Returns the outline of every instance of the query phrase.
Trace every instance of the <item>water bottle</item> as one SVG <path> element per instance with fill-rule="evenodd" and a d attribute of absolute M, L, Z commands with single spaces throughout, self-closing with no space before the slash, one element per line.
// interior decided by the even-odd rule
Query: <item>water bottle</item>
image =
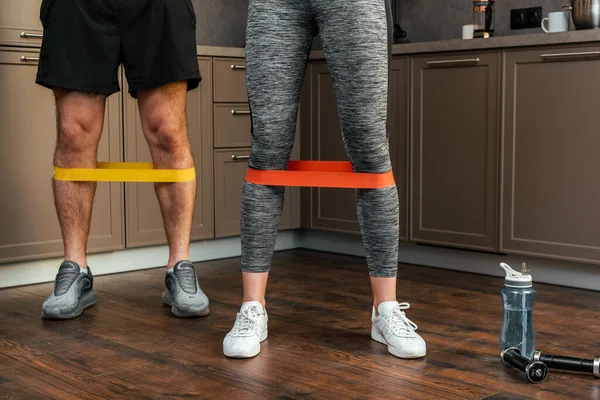
<path fill-rule="evenodd" d="M 500 266 L 506 271 L 505 284 L 501 291 L 503 306 L 503 319 L 500 340 L 500 350 L 501 352 L 510 347 L 516 347 L 522 355 L 531 360 L 533 359 L 535 350 L 535 338 L 533 322 L 533 315 L 534 301 L 536 292 L 532 285 L 532 277 L 527 272 L 525 264 L 522 265 L 522 271 L 518 272 L 514 270 L 507 264 L 501 262 Z"/>

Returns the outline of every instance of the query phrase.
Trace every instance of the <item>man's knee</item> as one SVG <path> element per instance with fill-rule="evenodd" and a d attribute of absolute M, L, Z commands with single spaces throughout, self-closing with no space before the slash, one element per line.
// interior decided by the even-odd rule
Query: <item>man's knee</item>
<path fill-rule="evenodd" d="M 102 133 L 103 119 L 104 96 L 100 95 L 91 95 L 83 93 L 70 91 L 58 90 L 56 92 L 58 119 L 58 129 L 57 150 L 65 155 L 70 154 L 82 154 L 95 152 Z"/>
<path fill-rule="evenodd" d="M 169 154 L 177 152 L 188 147 L 188 143 L 187 130 L 185 118 L 176 118 L 173 116 L 157 116 L 148 118 L 146 132 L 146 136 L 150 147 Z"/>
<path fill-rule="evenodd" d="M 92 154 L 96 151 L 101 134 L 101 124 L 95 123 L 74 117 L 76 118 L 65 118 L 60 121 L 59 126 L 59 131 L 57 143 L 57 150 L 65 157 L 69 155 L 79 155 Z"/>
<path fill-rule="evenodd" d="M 187 85 L 183 82 L 174 82 L 160 88 L 138 93 L 138 99 L 140 107 L 140 115 L 145 136 L 151 149 L 170 154 L 187 149 L 189 145 L 187 133 L 186 110 L 186 89 Z"/>

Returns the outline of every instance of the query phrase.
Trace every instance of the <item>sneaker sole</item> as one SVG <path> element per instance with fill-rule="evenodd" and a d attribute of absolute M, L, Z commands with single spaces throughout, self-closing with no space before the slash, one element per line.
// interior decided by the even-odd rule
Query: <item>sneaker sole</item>
<path fill-rule="evenodd" d="M 197 310 L 191 311 L 187 310 L 183 310 L 179 308 L 173 304 L 171 295 L 168 291 L 164 291 L 162 295 L 163 303 L 171 307 L 171 312 L 176 316 L 182 318 L 186 318 L 207 316 L 211 312 L 208 305 L 204 308 Z"/>
<path fill-rule="evenodd" d="M 244 353 L 238 352 L 239 353 L 228 352 L 224 349 L 223 353 L 227 358 L 242 359 L 251 358 L 257 356 L 260 352 L 261 348 L 259 346 L 257 351 Z M 268 335 L 268 330 L 265 330 L 262 335 L 259 343 L 261 343 L 267 339 Z"/>
<path fill-rule="evenodd" d="M 42 318 L 44 319 L 63 320 L 76 318 L 82 314 L 83 310 L 96 304 L 97 300 L 97 296 L 93 290 L 90 290 L 82 294 L 79 303 L 75 309 L 69 312 L 51 311 L 42 310 Z"/>
<path fill-rule="evenodd" d="M 388 343 L 382 335 L 374 329 L 372 329 L 371 334 L 371 338 L 375 341 L 382 344 L 386 345 L 389 353 L 399 358 L 406 359 L 415 359 L 422 358 L 426 356 L 426 352 L 422 354 L 408 354 L 404 352 L 389 345 Z"/>

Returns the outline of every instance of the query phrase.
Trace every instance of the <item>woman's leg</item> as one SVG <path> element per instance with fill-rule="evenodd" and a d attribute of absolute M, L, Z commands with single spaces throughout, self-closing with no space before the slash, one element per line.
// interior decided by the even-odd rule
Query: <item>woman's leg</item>
<path fill-rule="evenodd" d="M 285 170 L 294 144 L 298 107 L 308 55 L 316 28 L 313 22 L 309 0 L 251 0 L 249 4 L 246 37 L 246 66 L 248 95 L 252 121 L 251 151 L 249 166 L 259 170 Z M 284 200 L 284 187 L 270 187 L 244 182 L 242 196 L 242 217 L 241 230 L 242 252 L 242 268 L 244 287 L 244 300 L 234 326 L 224 340 L 224 354 L 229 357 L 244 358 L 256 356 L 260 350 L 260 342 L 267 338 L 267 315 L 264 309 L 266 285 L 271 263 Z"/>
<path fill-rule="evenodd" d="M 390 17 L 388 0 L 311 0 L 314 9 L 334 87 L 346 150 L 355 171 L 363 173 L 385 173 L 391 169 L 386 123 L 387 116 L 388 83 L 390 48 Z M 396 356 L 409 358 L 425 356 L 425 341 L 415 333 L 415 328 L 402 311 L 409 306 L 396 302 L 396 281 L 398 262 L 399 218 L 399 201 L 396 186 L 382 189 L 361 189 L 356 191 L 357 211 L 364 242 L 374 298 L 372 338 L 388 345 L 389 351 Z"/>

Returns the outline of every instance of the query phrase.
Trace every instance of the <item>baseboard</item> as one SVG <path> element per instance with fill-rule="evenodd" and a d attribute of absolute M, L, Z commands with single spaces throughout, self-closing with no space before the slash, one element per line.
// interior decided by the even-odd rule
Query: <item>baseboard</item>
<path fill-rule="evenodd" d="M 166 245 L 129 249 L 89 255 L 88 262 L 95 276 L 146 269 L 165 266 L 168 260 L 168 249 Z M 0 288 L 12 287 L 53 281 L 62 258 L 13 263 L 0 265 Z M 229 238 L 192 242 L 190 249 L 190 257 L 193 262 L 197 262 L 234 257 L 239 257 L 241 253 L 240 237 Z M 293 249 L 299 247 L 299 231 L 283 231 L 278 234 L 276 245 L 276 251 Z"/>
<path fill-rule="evenodd" d="M 401 243 L 399 250 L 399 259 L 401 263 L 412 264 L 503 277 L 505 272 L 499 267 L 499 262 L 504 262 L 520 270 L 521 263 L 526 262 L 535 282 L 600 291 L 600 266 L 523 256 L 500 255 L 428 246 L 423 246 L 410 243 Z M 365 253 L 361 237 L 354 235 L 313 231 L 301 231 L 300 236 L 300 244 L 302 248 L 364 257 Z"/>
<path fill-rule="evenodd" d="M 518 268 L 522 262 L 526 262 L 536 282 L 600 291 L 600 267 L 592 265 L 520 256 L 506 256 L 403 243 L 400 245 L 399 258 L 400 263 L 420 265 L 501 277 L 505 276 L 498 263 L 503 262 Z M 89 263 L 95 276 L 160 267 L 166 265 L 168 252 L 167 246 L 153 246 L 89 255 Z M 276 251 L 300 248 L 364 257 L 365 253 L 361 238 L 355 235 L 313 231 L 283 231 L 278 234 L 276 245 Z M 0 265 L 0 288 L 12 287 L 53 281 L 59 264 L 62 259 L 47 259 L 41 260 L 6 264 Z M 193 242 L 190 251 L 190 258 L 195 262 L 234 257 L 239 257 L 241 253 L 240 237 Z"/>

